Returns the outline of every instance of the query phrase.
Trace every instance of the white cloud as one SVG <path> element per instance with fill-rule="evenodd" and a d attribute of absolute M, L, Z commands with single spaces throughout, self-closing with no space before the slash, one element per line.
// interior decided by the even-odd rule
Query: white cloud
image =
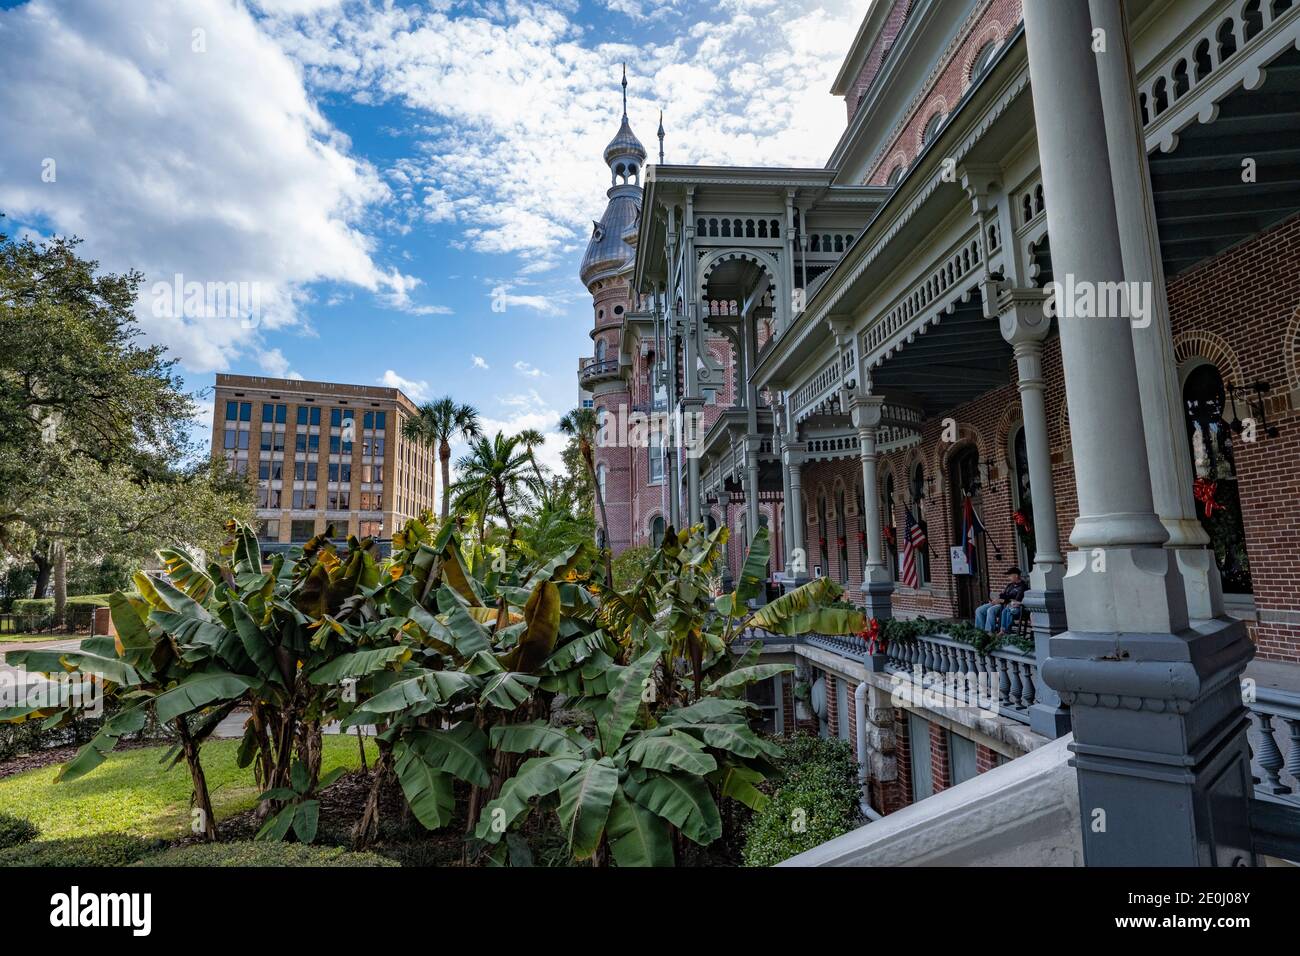
<path fill-rule="evenodd" d="M 417 281 L 379 263 L 365 225 L 369 212 L 392 196 L 377 169 L 353 154 L 350 142 L 326 119 L 304 89 L 300 69 L 242 4 L 222 0 L 32 0 L 0 14 L 0 57 L 7 81 L 0 85 L 0 208 L 16 219 L 48 223 L 53 231 L 83 235 L 86 253 L 111 270 L 141 269 L 150 283 L 182 273 L 187 281 L 256 283 L 262 294 L 261 327 L 247 328 L 236 319 L 200 315 L 156 316 L 142 308 L 141 321 L 150 337 L 169 346 L 193 372 L 224 368 L 240 353 L 256 350 L 262 331 L 299 323 L 307 285 L 323 279 L 358 287 L 405 307 Z M 336 5 L 316 0 L 263 0 L 261 7 L 323 14 Z M 45 158 L 56 161 L 57 181 L 47 184 L 39 175 Z"/>
<path fill-rule="evenodd" d="M 331 14 L 279 27 L 275 36 L 303 65 L 312 84 L 369 103 L 395 101 L 428 117 L 417 154 L 395 165 L 388 174 L 409 218 L 460 225 L 458 248 L 521 256 L 528 271 L 573 265 L 594 217 L 603 210 L 609 173 L 600 156 L 618 125 L 620 62 L 629 62 L 629 116 L 654 160 L 658 109 L 665 108 L 668 161 L 773 165 L 821 165 L 844 126 L 843 104 L 827 92 L 863 12 L 855 0 L 822 0 L 811 8 L 806 0 L 724 0 L 721 6 L 696 0 L 605 0 L 605 7 L 636 19 L 669 17 L 673 33 L 631 30 L 632 43 L 596 42 L 571 2 L 531 0 L 457 6 L 454 18 L 441 10 L 369 0 L 353 0 Z M 519 302 L 549 312 L 541 296 Z"/>
<path fill-rule="evenodd" d="M 415 380 L 404 378 L 392 369 L 388 369 L 378 380 L 380 384 L 401 390 L 411 399 L 416 402 L 423 402 L 429 397 L 430 391 L 429 383 L 424 380 Z"/>
<path fill-rule="evenodd" d="M 490 369 L 490 367 L 486 360 L 481 356 L 474 354 L 476 355 L 472 355 L 472 367 L 476 369 L 486 370 Z"/>
<path fill-rule="evenodd" d="M 260 351 L 257 356 L 258 363 L 263 370 L 272 377 L 285 378 L 293 380 L 302 380 L 303 376 L 291 368 L 290 363 L 279 348 Z"/>
<path fill-rule="evenodd" d="M 505 434 L 516 434 L 525 429 L 534 429 L 542 433 L 546 439 L 544 445 L 537 449 L 538 460 L 544 467 L 556 472 L 563 472 L 562 452 L 568 440 L 557 430 L 562 413 L 551 407 L 535 389 L 530 389 L 527 393 L 506 395 L 497 400 L 502 409 L 498 415 L 486 415 L 479 417 L 483 433 L 490 436 L 499 431 Z"/>
<path fill-rule="evenodd" d="M 521 360 L 514 363 L 514 368 L 518 373 L 527 377 L 536 378 L 542 377 L 546 374 L 540 369 L 527 362 Z"/>

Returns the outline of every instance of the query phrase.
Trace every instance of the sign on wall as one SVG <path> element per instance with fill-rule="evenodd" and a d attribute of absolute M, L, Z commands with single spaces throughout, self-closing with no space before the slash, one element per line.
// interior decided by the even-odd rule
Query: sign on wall
<path fill-rule="evenodd" d="M 960 546 L 952 546 L 950 549 L 951 572 L 954 576 L 961 575 L 972 575 L 972 571 L 965 550 Z"/>

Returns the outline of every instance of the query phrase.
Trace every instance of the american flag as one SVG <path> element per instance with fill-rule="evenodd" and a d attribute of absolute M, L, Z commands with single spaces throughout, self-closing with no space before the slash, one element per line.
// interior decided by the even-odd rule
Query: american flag
<path fill-rule="evenodd" d="M 910 510 L 905 507 L 905 517 L 903 543 L 903 557 L 902 582 L 907 588 L 917 589 L 920 585 L 918 570 L 918 552 L 926 546 L 927 541 L 925 533 L 920 524 L 916 522 Z"/>

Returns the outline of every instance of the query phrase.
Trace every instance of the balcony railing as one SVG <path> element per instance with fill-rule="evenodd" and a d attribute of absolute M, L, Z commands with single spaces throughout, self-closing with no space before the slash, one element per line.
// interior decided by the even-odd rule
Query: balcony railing
<path fill-rule="evenodd" d="M 615 378 L 619 375 L 619 361 L 615 359 L 608 359 L 603 361 L 593 361 L 584 366 L 580 373 L 580 382 L 584 385 L 600 380 Z"/>
<path fill-rule="evenodd" d="M 1270 688 L 1260 688 L 1255 701 L 1248 704 L 1251 713 L 1253 725 L 1249 734 L 1256 788 L 1259 793 L 1300 803 L 1300 696 Z"/>
<path fill-rule="evenodd" d="M 892 643 L 886 649 L 887 671 L 911 676 L 914 684 L 927 693 L 941 694 L 944 702 L 957 706 L 977 707 L 1023 723 L 1029 723 L 1029 709 L 1036 699 L 1038 676 L 1034 654 L 1006 646 L 984 654 L 969 645 L 936 634 Z"/>

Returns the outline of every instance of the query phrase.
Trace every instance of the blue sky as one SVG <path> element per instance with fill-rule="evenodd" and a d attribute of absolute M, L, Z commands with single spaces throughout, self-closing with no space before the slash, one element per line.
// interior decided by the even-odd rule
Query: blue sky
<path fill-rule="evenodd" d="M 527 3 L 418 0 L 0 0 L 0 209 L 7 234 L 77 233 L 107 269 L 139 268 L 147 277 L 139 313 L 147 335 L 171 349 L 191 390 L 210 386 L 216 370 L 401 386 L 416 401 L 448 393 L 477 406 L 490 427 L 549 431 L 576 399 L 575 361 L 589 350 L 590 309 L 575 271 L 609 179 L 600 154 L 620 121 L 619 63 L 628 62 L 632 126 L 654 155 L 658 109 L 665 110 L 668 162 L 821 165 L 844 125 L 843 105 L 828 90 L 866 0 L 536 0 Z M 154 286 L 184 282 L 248 284 L 260 294 L 256 320 L 175 308 Z M 544 453 L 553 464 L 563 443 L 555 436 Z"/>

